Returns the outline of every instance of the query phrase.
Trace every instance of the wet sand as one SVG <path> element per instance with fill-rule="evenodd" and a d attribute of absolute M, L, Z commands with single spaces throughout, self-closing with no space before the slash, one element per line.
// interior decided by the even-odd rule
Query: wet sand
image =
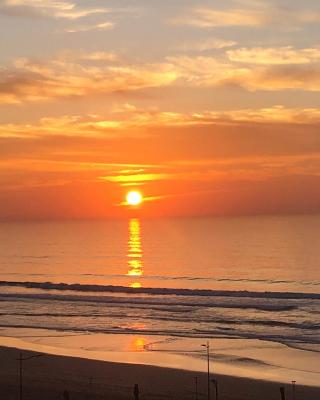
<path fill-rule="evenodd" d="M 202 346 L 204 342 L 204 338 L 177 338 L 165 336 L 154 336 L 129 334 L 125 335 L 92 333 L 66 332 L 42 329 L 18 328 L 1 328 L 0 346 L 14 348 L 60 356 L 71 357 L 125 364 L 146 365 L 182 370 L 188 370 L 195 374 L 207 371 L 206 351 Z M 251 339 L 232 339 L 216 338 L 210 341 L 210 371 L 216 374 L 275 382 L 289 383 L 293 380 L 304 386 L 319 386 L 320 378 L 319 349 L 316 345 L 309 349 L 294 348 L 280 343 Z"/>
<path fill-rule="evenodd" d="M 138 383 L 140 390 L 140 399 L 162 399 L 181 400 L 196 399 L 195 386 L 195 376 L 198 377 L 198 400 L 207 399 L 207 375 L 203 373 L 198 373 L 182 370 L 141 365 L 127 364 L 90 360 L 74 357 L 47 355 L 23 362 L 23 400 L 63 399 L 63 393 L 66 389 L 70 395 L 70 400 L 75 399 L 83 400 L 94 399 L 109 399 L 120 400 L 133 398 L 133 390 L 134 384 Z M 290 384 L 285 385 L 280 383 L 218 375 L 213 376 L 218 382 L 219 399 L 232 400 L 272 400 L 280 399 L 280 385 L 285 387 L 288 400 L 292 400 L 292 388 Z M 1 399 L 14 400 L 19 398 L 19 365 L 18 361 L 20 350 L 12 348 L 0 347 L 0 383 Z M 320 388 L 296 385 L 295 400 L 318 400 L 320 396 Z M 23 357 L 39 354 L 24 350 Z M 212 385 L 211 400 L 215 399 L 214 386 Z"/>

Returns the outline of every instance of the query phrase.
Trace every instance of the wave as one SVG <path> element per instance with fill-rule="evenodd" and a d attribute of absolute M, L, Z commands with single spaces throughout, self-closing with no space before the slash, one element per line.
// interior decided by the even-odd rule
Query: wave
<path fill-rule="evenodd" d="M 274 342 L 281 343 L 293 348 L 300 348 L 304 345 L 320 345 L 320 340 L 315 337 L 296 335 L 285 336 L 265 333 L 264 334 L 251 332 L 228 331 L 228 332 L 218 328 L 209 330 L 204 329 L 182 330 L 160 329 L 153 329 L 127 328 L 122 326 L 98 327 L 87 326 L 85 327 L 70 327 L 66 326 L 62 327 L 58 324 L 48 324 L 45 326 L 36 326 L 33 321 L 29 323 L 11 323 L 13 324 L 1 323 L 0 328 L 12 328 L 35 329 L 45 329 L 49 331 L 67 332 L 89 334 L 99 333 L 106 334 L 139 334 L 151 336 L 162 336 L 172 338 L 201 338 L 250 339 L 256 339 Z M 309 351 L 314 351 L 318 352 L 316 348 L 310 348 Z"/>
<path fill-rule="evenodd" d="M 293 305 L 269 304 L 257 304 L 256 302 L 244 303 L 237 302 L 233 303 L 214 300 L 210 302 L 203 302 L 199 301 L 195 302 L 188 302 L 184 300 L 176 300 L 167 302 L 166 299 L 155 299 L 147 297 L 143 298 L 133 297 L 121 297 L 105 296 L 107 297 L 84 295 L 69 295 L 25 293 L 0 293 L 0 299 L 8 298 L 12 299 L 49 300 L 59 301 L 101 303 L 118 306 L 119 307 L 123 306 L 128 308 L 133 307 L 138 307 L 141 309 L 145 307 L 149 309 L 158 309 L 154 306 L 171 307 L 168 311 L 172 311 L 172 306 L 179 307 L 187 307 L 199 308 L 203 307 L 208 308 L 248 309 L 253 309 L 262 311 L 277 312 L 294 310 L 299 307 Z"/>
<path fill-rule="evenodd" d="M 311 331 L 320 329 L 320 324 L 306 321 L 300 323 L 271 320 L 249 319 L 237 319 L 201 317 L 191 318 L 189 316 L 183 317 L 178 317 L 174 315 L 169 315 L 166 317 L 156 315 L 156 316 L 146 315 L 143 319 L 147 320 L 166 321 L 170 322 L 203 323 L 210 323 L 227 325 L 234 325 L 238 327 L 242 325 L 276 327 L 280 327 L 296 329 L 309 330 Z M 91 311 L 86 313 L 80 312 L 76 313 L 72 312 L 35 312 L 29 311 L 27 312 L 0 312 L 0 316 L 27 317 L 49 317 L 56 318 L 54 317 L 63 318 L 102 318 L 109 317 L 116 318 L 124 318 L 124 313 L 96 312 Z M 224 327 L 223 329 L 232 329 L 230 328 Z"/>
<path fill-rule="evenodd" d="M 269 292 L 203 289 L 155 288 L 132 288 L 123 286 L 55 283 L 51 282 L 36 282 L 0 281 L 0 327 L 15 327 L 42 328 L 66 331 L 112 333 L 119 334 L 126 333 L 155 335 L 159 336 L 204 338 L 208 337 L 260 339 L 303 346 L 307 344 L 312 352 L 314 344 L 319 344 L 319 338 L 317 334 L 320 324 L 316 317 L 320 294 L 315 293 Z M 145 329 L 128 321 L 136 322 L 137 318 L 145 322 Z"/>
<path fill-rule="evenodd" d="M 85 284 L 73 283 L 75 284 L 44 282 L 28 282 L 12 281 L 0 281 L 0 287 L 21 287 L 29 289 L 39 289 L 65 291 L 90 292 L 111 293 L 140 294 L 144 294 L 170 296 L 188 296 L 223 297 L 244 298 L 267 299 L 286 299 L 290 300 L 309 299 L 320 299 L 320 293 L 285 292 L 263 292 L 242 290 L 244 291 L 226 290 L 198 289 L 176 288 L 152 288 L 150 287 L 134 288 L 123 286 L 105 285 Z"/>
<path fill-rule="evenodd" d="M 301 280 L 267 279 L 262 279 L 256 278 L 252 279 L 248 278 L 228 278 L 224 277 L 220 278 L 209 276 L 204 277 L 182 276 L 174 276 L 152 275 L 148 275 L 148 279 L 152 280 L 169 281 L 192 281 L 215 282 L 222 282 L 245 283 L 255 283 L 278 284 L 300 284 L 306 286 L 320 286 L 320 281 L 314 280 Z M 125 278 L 124 274 L 108 274 L 86 273 L 79 274 L 71 273 L 64 273 L 63 276 L 66 277 L 91 277 L 108 279 L 119 278 Z M 55 274 L 31 273 L 24 273 L 23 277 L 31 276 L 43 277 L 45 279 L 49 277 L 55 277 Z M 19 276 L 23 275 L 19 272 L 12 272 L 8 273 L 0 273 L 0 276 Z M 142 280 L 146 277 L 141 277 Z"/>

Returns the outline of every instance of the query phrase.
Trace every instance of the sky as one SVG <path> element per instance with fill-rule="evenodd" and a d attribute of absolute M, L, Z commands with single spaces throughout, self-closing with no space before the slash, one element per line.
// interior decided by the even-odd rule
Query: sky
<path fill-rule="evenodd" d="M 122 204 L 128 190 L 140 190 L 146 199 L 138 214 L 149 217 L 213 215 L 236 215 L 318 213 L 320 209 L 320 3 L 314 0 L 210 0 L 60 0 L 0 0 L 0 220 L 80 218 L 108 218 L 127 217 L 133 211 Z"/>

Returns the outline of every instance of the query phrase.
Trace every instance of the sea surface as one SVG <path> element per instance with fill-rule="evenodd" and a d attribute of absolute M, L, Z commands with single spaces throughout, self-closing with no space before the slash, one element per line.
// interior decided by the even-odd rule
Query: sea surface
<path fill-rule="evenodd" d="M 171 337 L 234 338 L 255 338 L 278 342 L 305 349 L 319 350 L 320 338 L 319 332 L 320 274 L 320 216 L 269 216 L 263 217 L 171 219 L 163 220 L 143 220 L 136 218 L 118 221 L 7 223 L 0 223 L 0 327 L 44 328 L 53 330 L 113 333 L 141 333 Z"/>

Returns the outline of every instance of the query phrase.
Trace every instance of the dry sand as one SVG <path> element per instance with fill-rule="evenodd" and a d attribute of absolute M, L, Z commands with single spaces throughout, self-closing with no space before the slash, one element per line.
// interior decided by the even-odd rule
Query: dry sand
<path fill-rule="evenodd" d="M 62 399 L 63 390 L 69 390 L 70 400 L 109 399 L 119 400 L 126 399 L 133 399 L 133 387 L 135 383 L 139 384 L 141 400 L 147 399 L 151 400 L 162 399 L 182 400 L 196 399 L 195 390 L 195 376 L 198 376 L 199 400 L 207 398 L 206 390 L 207 378 L 206 374 L 180 370 L 140 365 L 114 363 L 59 356 L 46 355 L 23 362 L 23 400 L 41 400 Z M 279 387 L 285 385 L 278 383 L 224 376 L 213 376 L 218 381 L 219 395 L 220 400 L 236 399 L 241 400 L 267 400 L 280 399 Z M 19 364 L 17 360 L 20 351 L 17 349 L 0 347 L 0 400 L 14 400 L 19 399 Z M 320 400 L 320 388 L 300 386 L 296 386 L 296 400 Z M 287 399 L 292 400 L 291 384 L 287 384 L 286 389 Z M 35 353 L 27 351 L 23 351 L 23 356 L 27 357 Z M 213 386 L 211 400 L 215 399 Z"/>

